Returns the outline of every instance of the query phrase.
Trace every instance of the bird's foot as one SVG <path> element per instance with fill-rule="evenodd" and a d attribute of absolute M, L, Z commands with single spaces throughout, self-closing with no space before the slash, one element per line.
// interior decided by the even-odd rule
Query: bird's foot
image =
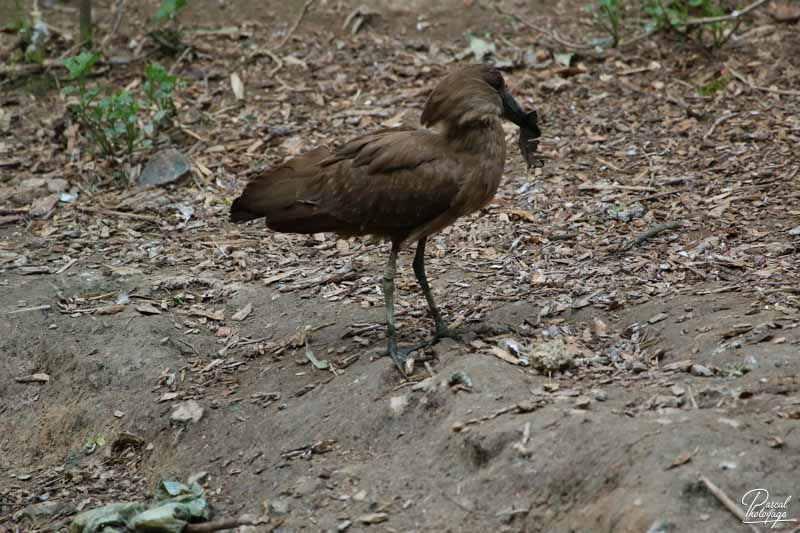
<path fill-rule="evenodd" d="M 400 372 L 406 377 L 412 373 L 413 373 L 414 363 L 413 353 L 432 344 L 430 341 L 423 342 L 413 346 L 404 348 L 398 348 L 396 343 L 390 341 L 387 350 L 387 352 Z"/>

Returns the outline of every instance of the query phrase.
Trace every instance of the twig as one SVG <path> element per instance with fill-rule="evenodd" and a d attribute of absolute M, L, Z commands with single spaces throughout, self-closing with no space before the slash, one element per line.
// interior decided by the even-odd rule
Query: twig
<path fill-rule="evenodd" d="M 692 190 L 688 188 L 682 188 L 684 189 L 679 189 L 657 193 L 641 197 L 635 199 L 640 202 L 653 200 L 675 194 L 681 194 Z"/>
<path fill-rule="evenodd" d="M 38 306 L 19 309 L 12 311 L 7 312 L 6 314 L 9 315 L 15 314 L 32 311 L 47 310 L 51 308 L 51 306 L 46 304 Z"/>
<path fill-rule="evenodd" d="M 119 211 L 113 210 L 79 206 L 78 206 L 76 207 L 79 211 L 120 217 L 146 221 L 157 224 L 160 218 L 153 216 Z"/>
<path fill-rule="evenodd" d="M 191 348 L 197 356 L 201 355 L 197 349 L 191 344 L 175 336 L 175 340 Z"/>
<path fill-rule="evenodd" d="M 737 19 L 756 9 L 767 2 L 769 0 L 757 0 L 757 1 L 741 10 L 734 10 L 731 14 L 713 17 L 692 18 L 686 21 L 685 26 L 689 27 L 690 26 L 709 24 Z"/>
<path fill-rule="evenodd" d="M 124 8 L 126 0 L 118 0 L 115 10 L 115 17 L 110 31 L 103 39 L 101 43 L 101 47 L 105 47 L 110 40 L 116 33 L 119 27 L 124 12 Z"/>
<path fill-rule="evenodd" d="M 280 57 L 271 51 L 267 49 L 265 53 L 269 58 L 277 64 L 269 73 L 270 78 L 271 77 L 276 75 L 278 71 L 282 68 L 284 64 Z"/>
<path fill-rule="evenodd" d="M 644 242 L 658 235 L 663 232 L 683 227 L 683 222 L 679 221 L 672 221 L 674 222 L 669 222 L 652 226 L 635 238 L 631 240 L 620 248 L 620 251 L 627 250 Z"/>
<path fill-rule="evenodd" d="M 740 73 L 725 63 L 725 67 L 729 70 L 732 75 L 747 85 L 752 89 L 788 96 L 800 96 L 800 91 L 792 90 L 780 89 L 756 85 Z"/>
<path fill-rule="evenodd" d="M 700 480 L 711 494 L 715 496 L 721 504 L 741 521 L 746 522 L 747 518 L 744 512 L 732 501 L 728 495 L 724 493 L 721 489 L 714 484 L 705 476 L 700 476 Z M 751 530 L 756 533 L 760 532 L 753 524 L 748 524 Z"/>
<path fill-rule="evenodd" d="M 715 121 L 706 133 L 704 134 L 703 139 L 706 139 L 713 133 L 717 126 L 730 119 L 734 117 L 739 114 L 736 112 L 731 112 L 723 115 Z"/>
<path fill-rule="evenodd" d="M 297 29 L 311 6 L 315 0 L 306 0 L 301 11 L 301 12 L 293 25 L 275 49 L 278 49 L 286 45 L 289 40 Z"/>
<path fill-rule="evenodd" d="M 170 68 L 168 72 L 173 75 L 177 68 L 183 60 L 193 49 L 191 46 L 187 46 L 181 53 Z"/>
<path fill-rule="evenodd" d="M 188 524 L 184 527 L 183 532 L 186 533 L 207 533 L 221 530 L 232 529 L 242 526 L 249 526 L 258 525 L 260 521 L 251 517 L 243 516 L 242 517 L 202 523 Z"/>

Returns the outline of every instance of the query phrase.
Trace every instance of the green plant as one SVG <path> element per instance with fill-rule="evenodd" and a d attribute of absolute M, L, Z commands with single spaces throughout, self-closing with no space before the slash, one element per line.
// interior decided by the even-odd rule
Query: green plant
<path fill-rule="evenodd" d="M 177 76 L 170 74 L 164 67 L 157 63 L 151 63 L 146 66 L 145 71 L 145 80 L 142 86 L 143 92 L 147 100 L 156 110 L 152 120 L 155 125 L 171 122 L 177 113 L 174 100 L 174 91 L 179 87 L 180 83 Z"/>
<path fill-rule="evenodd" d="M 174 52 L 180 51 L 186 47 L 181 43 L 182 33 L 178 23 L 178 16 L 187 4 L 187 0 L 162 0 L 162 4 L 154 16 L 153 19 L 159 27 L 148 34 L 159 45 L 164 49 Z"/>
<path fill-rule="evenodd" d="M 14 5 L 11 16 L 11 21 L 3 25 L 3 30 L 13 33 L 16 33 L 24 43 L 29 42 L 33 26 L 29 16 L 24 9 L 23 4 L 21 0 L 14 0 Z"/>
<path fill-rule="evenodd" d="M 698 89 L 697 93 L 703 96 L 711 96 L 718 92 L 726 87 L 731 80 L 731 78 L 729 75 L 725 75 L 718 78 L 707 83 Z"/>
<path fill-rule="evenodd" d="M 77 96 L 77 101 L 69 108 L 74 117 L 87 131 L 104 156 L 115 156 L 123 147 L 130 156 L 143 140 L 142 130 L 139 126 L 138 115 L 141 106 L 128 91 L 122 91 L 100 98 L 101 92 L 98 87 L 88 87 L 86 81 L 99 57 L 97 53 L 83 52 L 77 56 L 66 58 L 64 64 L 68 71 L 70 80 L 76 82 L 78 86 L 67 86 L 63 91 L 66 96 Z"/>
<path fill-rule="evenodd" d="M 154 16 L 154 20 L 159 23 L 167 23 L 165 22 L 175 23 L 178 15 L 186 6 L 188 0 L 163 0 L 161 6 Z"/>
<path fill-rule="evenodd" d="M 619 44 L 621 36 L 623 17 L 625 9 L 623 0 L 598 0 L 597 4 L 592 8 L 595 20 L 611 37 L 612 41 L 612 46 L 615 47 Z"/>
<path fill-rule="evenodd" d="M 726 41 L 731 32 L 727 31 L 730 27 L 730 23 L 722 21 L 712 22 L 701 24 L 689 24 L 692 18 L 718 17 L 725 14 L 723 8 L 713 0 L 641 0 L 642 11 L 650 18 L 657 29 L 665 29 L 673 31 L 688 38 L 693 37 L 701 44 L 705 46 L 704 36 L 709 34 L 712 39 L 712 46 L 719 48 Z"/>

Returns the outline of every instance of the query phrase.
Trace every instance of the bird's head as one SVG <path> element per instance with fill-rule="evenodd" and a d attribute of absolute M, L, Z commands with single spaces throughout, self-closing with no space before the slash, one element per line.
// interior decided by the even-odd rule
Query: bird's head
<path fill-rule="evenodd" d="M 536 111 L 525 112 L 510 93 L 499 70 L 488 65 L 478 64 L 461 68 L 447 75 L 434 89 L 426 102 L 421 118 L 421 123 L 426 126 L 441 124 L 447 129 L 469 127 L 473 122 L 477 124 L 491 122 L 503 117 L 520 127 L 519 145 L 522 155 L 529 167 L 536 164 L 535 154 L 541 133 L 539 129 Z"/>

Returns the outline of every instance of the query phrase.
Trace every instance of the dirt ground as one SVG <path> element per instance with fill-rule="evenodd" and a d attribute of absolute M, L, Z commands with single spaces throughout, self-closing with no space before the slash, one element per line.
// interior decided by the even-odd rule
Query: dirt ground
<path fill-rule="evenodd" d="M 769 529 L 744 525 L 703 482 L 709 480 L 744 514 L 743 496 L 758 487 L 785 505 L 787 519 L 800 519 L 800 288 L 798 281 L 800 170 L 800 32 L 757 9 L 721 50 L 706 50 L 674 35 L 660 34 L 619 50 L 575 48 L 600 36 L 582 2 L 366 2 L 369 14 L 354 34 L 344 23 L 361 1 L 316 1 L 281 48 L 305 2 L 192 1 L 180 20 L 192 49 L 183 55 L 160 50 L 146 36 L 156 1 L 128 2 L 117 32 L 102 45 L 107 58 L 97 82 L 137 87 L 145 59 L 172 67 L 186 82 L 178 94 L 180 127 L 131 160 L 100 160 L 70 120 L 58 88 L 66 82 L 60 67 L 3 72 L 0 83 L 0 531 L 64 531 L 74 513 L 112 502 L 147 499 L 160 479 L 200 479 L 218 520 L 251 513 L 264 522 L 241 531 L 334 531 L 719 532 Z M 519 103 L 540 113 L 544 167 L 528 173 L 515 147 L 515 127 L 508 125 L 509 161 L 494 203 L 435 236 L 428 244 L 428 271 L 438 303 L 453 325 L 490 325 L 460 342 L 445 340 L 430 349 L 405 381 L 386 357 L 381 279 L 389 245 L 374 240 L 274 234 L 259 224 L 231 225 L 226 211 L 250 172 L 323 143 L 333 145 L 370 130 L 416 121 L 428 90 L 453 65 L 470 61 L 470 34 L 496 45 L 495 57 Z M 401 254 L 397 310 L 402 344 L 424 339 L 433 327 L 411 271 L 412 249 Z M 134 183 L 155 150 L 176 146 L 193 161 L 190 177 L 159 188 Z M 63 33 L 74 32 L 74 4 L 57 2 L 43 16 Z M 96 2 L 100 40 L 113 27 L 115 1 Z M 199 421 L 179 422 L 173 415 L 190 405 L 203 409 Z M 61 33 L 51 53 L 58 58 L 75 42 Z M 229 80 L 238 73 L 247 95 L 237 102 Z M 13 49 L 15 35 L 3 33 L 0 50 Z M 0 14 L 11 14 L 14 2 L 2 0 Z M 316 369 L 307 353 L 330 366 Z M 791 532 L 796 521 L 775 528 Z"/>

